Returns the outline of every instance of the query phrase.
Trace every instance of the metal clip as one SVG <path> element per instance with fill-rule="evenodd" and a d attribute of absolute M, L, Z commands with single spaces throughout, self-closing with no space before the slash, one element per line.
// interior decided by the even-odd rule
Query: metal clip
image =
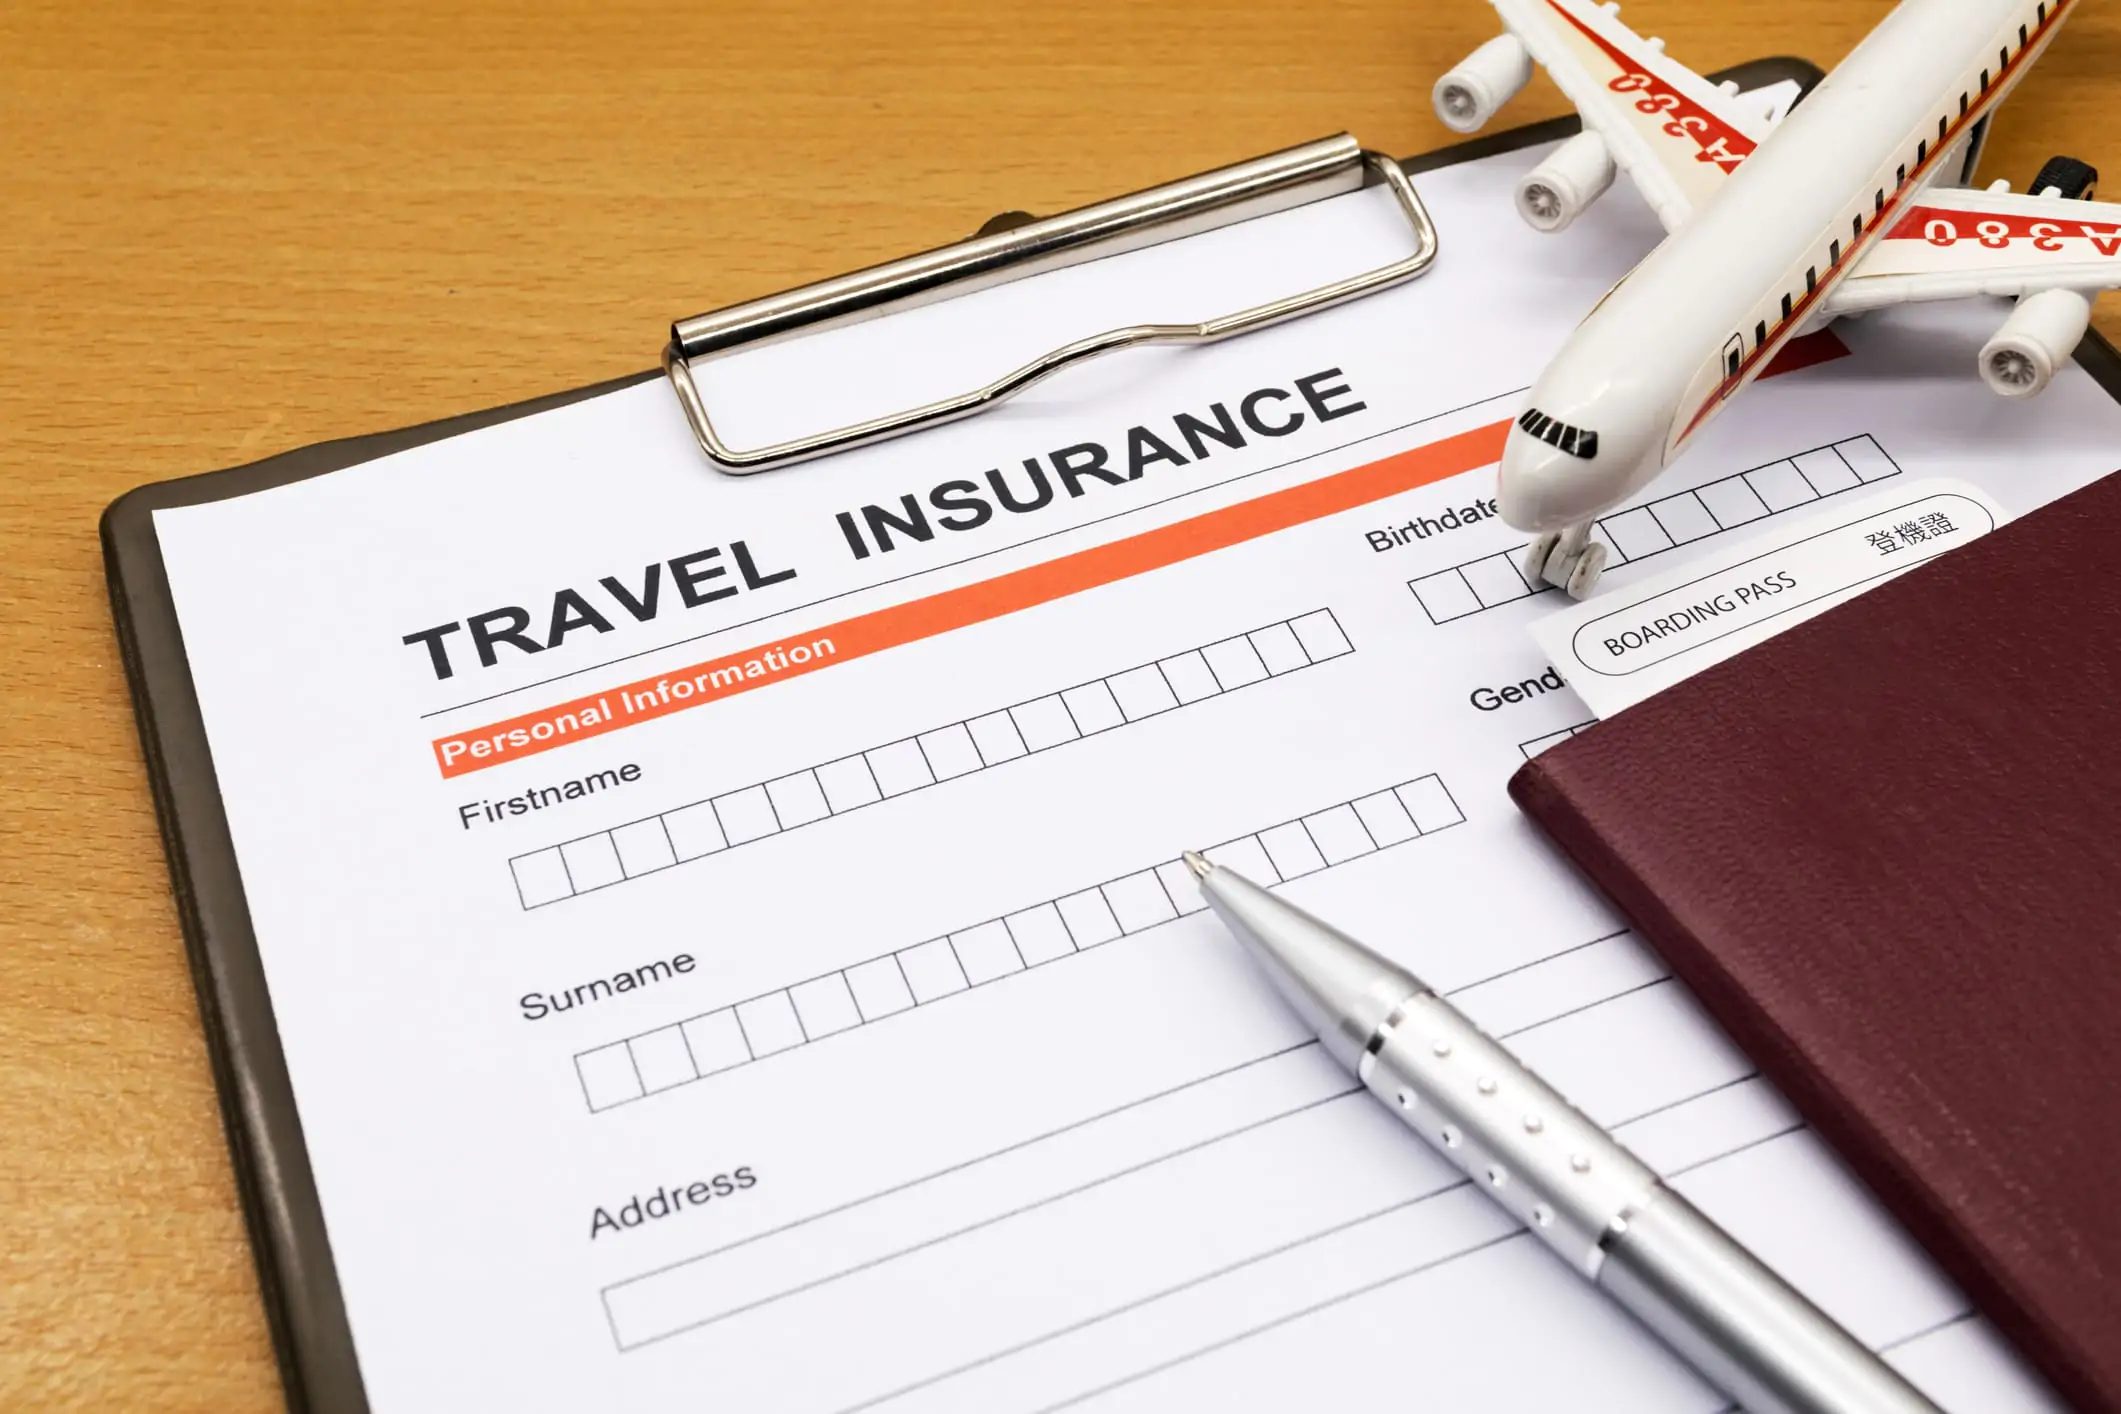
<path fill-rule="evenodd" d="M 867 444 L 983 412 L 1066 367 L 1106 353 L 1149 344 L 1206 344 L 1263 328 L 1388 288 L 1425 272 L 1438 251 L 1437 232 L 1399 163 L 1341 134 L 1058 215 L 990 226 L 969 240 L 674 323 L 662 362 L 700 447 L 720 471 L 747 475 Z M 1172 240 L 1358 189 L 1374 178 L 1391 188 L 1414 232 L 1416 249 L 1402 260 L 1319 287 L 1200 323 L 1128 325 L 1067 343 L 983 386 L 911 409 L 753 449 L 732 448 L 718 436 L 692 373 L 694 361 L 862 320 L 1104 256 Z"/>

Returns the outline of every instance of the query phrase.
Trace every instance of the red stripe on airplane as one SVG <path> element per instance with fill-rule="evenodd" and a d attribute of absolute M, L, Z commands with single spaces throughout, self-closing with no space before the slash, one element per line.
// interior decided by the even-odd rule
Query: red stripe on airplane
<path fill-rule="evenodd" d="M 2066 240 L 2089 240 L 2102 256 L 2121 254 L 2121 224 L 2067 219 L 2067 207 L 2059 206 L 2054 216 L 2016 213 L 1987 214 L 1919 204 L 1909 209 L 1887 234 L 1886 239 L 1921 241 L 1943 248 L 1970 241 L 1996 250 L 2022 240 L 2043 251 L 2061 251 Z"/>
<path fill-rule="evenodd" d="M 1832 328 L 1823 328 L 1810 333 L 1792 338 L 1776 349 L 1768 364 L 1758 375 L 1758 379 L 1764 380 L 1848 356 L 1851 350 Z"/>
<path fill-rule="evenodd" d="M 1668 117 L 1661 130 L 1668 136 L 1693 139 L 1696 161 L 1716 164 L 1723 172 L 1731 172 L 1741 160 L 1755 150 L 1756 143 L 1616 47 L 1555 0 L 1547 0 L 1552 9 L 1606 54 L 1623 73 L 1606 85 L 1615 92 L 1636 94 L 1634 107 L 1643 114 L 1666 113 Z"/>

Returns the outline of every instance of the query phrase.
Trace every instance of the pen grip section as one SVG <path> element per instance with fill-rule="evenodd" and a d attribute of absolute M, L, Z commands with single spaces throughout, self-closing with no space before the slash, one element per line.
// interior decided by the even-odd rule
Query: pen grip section
<path fill-rule="evenodd" d="M 1362 1081 L 1412 1129 L 1568 1263 L 1594 1279 L 1605 1257 L 1600 1243 L 1612 1226 L 1656 1192 L 1657 1176 L 1464 1015 L 1432 993 L 1420 993 L 1400 1005 L 1361 1066 Z"/>

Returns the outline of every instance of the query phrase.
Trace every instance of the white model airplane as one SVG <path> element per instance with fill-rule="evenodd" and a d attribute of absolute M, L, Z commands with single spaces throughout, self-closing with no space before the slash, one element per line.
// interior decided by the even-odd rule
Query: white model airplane
<path fill-rule="evenodd" d="M 1703 79 L 1618 22 L 1618 5 L 1574 0 L 1490 0 L 1507 29 L 1436 82 L 1435 110 L 1455 131 L 1474 132 L 1526 84 L 1535 59 L 1580 112 L 1584 127 L 1518 182 L 1519 213 L 1538 230 L 1561 231 L 1624 170 L 1670 234 L 1590 312 L 1534 385 L 1528 406 L 1508 435 L 1499 476 L 1499 511 L 1508 524 L 1537 533 L 1527 570 L 1581 599 L 1597 582 L 1607 551 L 1588 537 L 1593 518 L 1642 489 L 1791 338 L 1839 316 L 1917 300 L 2014 295 L 2019 302 L 1977 358 L 1981 379 L 2007 398 L 2041 392 L 2087 330 L 2091 294 L 2121 285 L 2121 206 L 2089 202 L 2097 173 L 2074 158 L 2051 159 L 2027 194 L 1967 189 L 1991 111 L 2030 67 L 2080 0 L 1905 0 L 1787 116 Z"/>

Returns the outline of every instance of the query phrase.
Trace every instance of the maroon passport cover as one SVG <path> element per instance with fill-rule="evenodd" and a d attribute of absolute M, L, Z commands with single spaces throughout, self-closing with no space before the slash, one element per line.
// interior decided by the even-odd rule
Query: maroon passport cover
<path fill-rule="evenodd" d="M 2015 1346 L 2079 1409 L 2121 1414 L 2121 766 L 2121 474 L 2099 482 L 1665 691 L 1536 757 L 1511 780 L 1512 797 L 1632 920 L 1644 938 Z"/>

